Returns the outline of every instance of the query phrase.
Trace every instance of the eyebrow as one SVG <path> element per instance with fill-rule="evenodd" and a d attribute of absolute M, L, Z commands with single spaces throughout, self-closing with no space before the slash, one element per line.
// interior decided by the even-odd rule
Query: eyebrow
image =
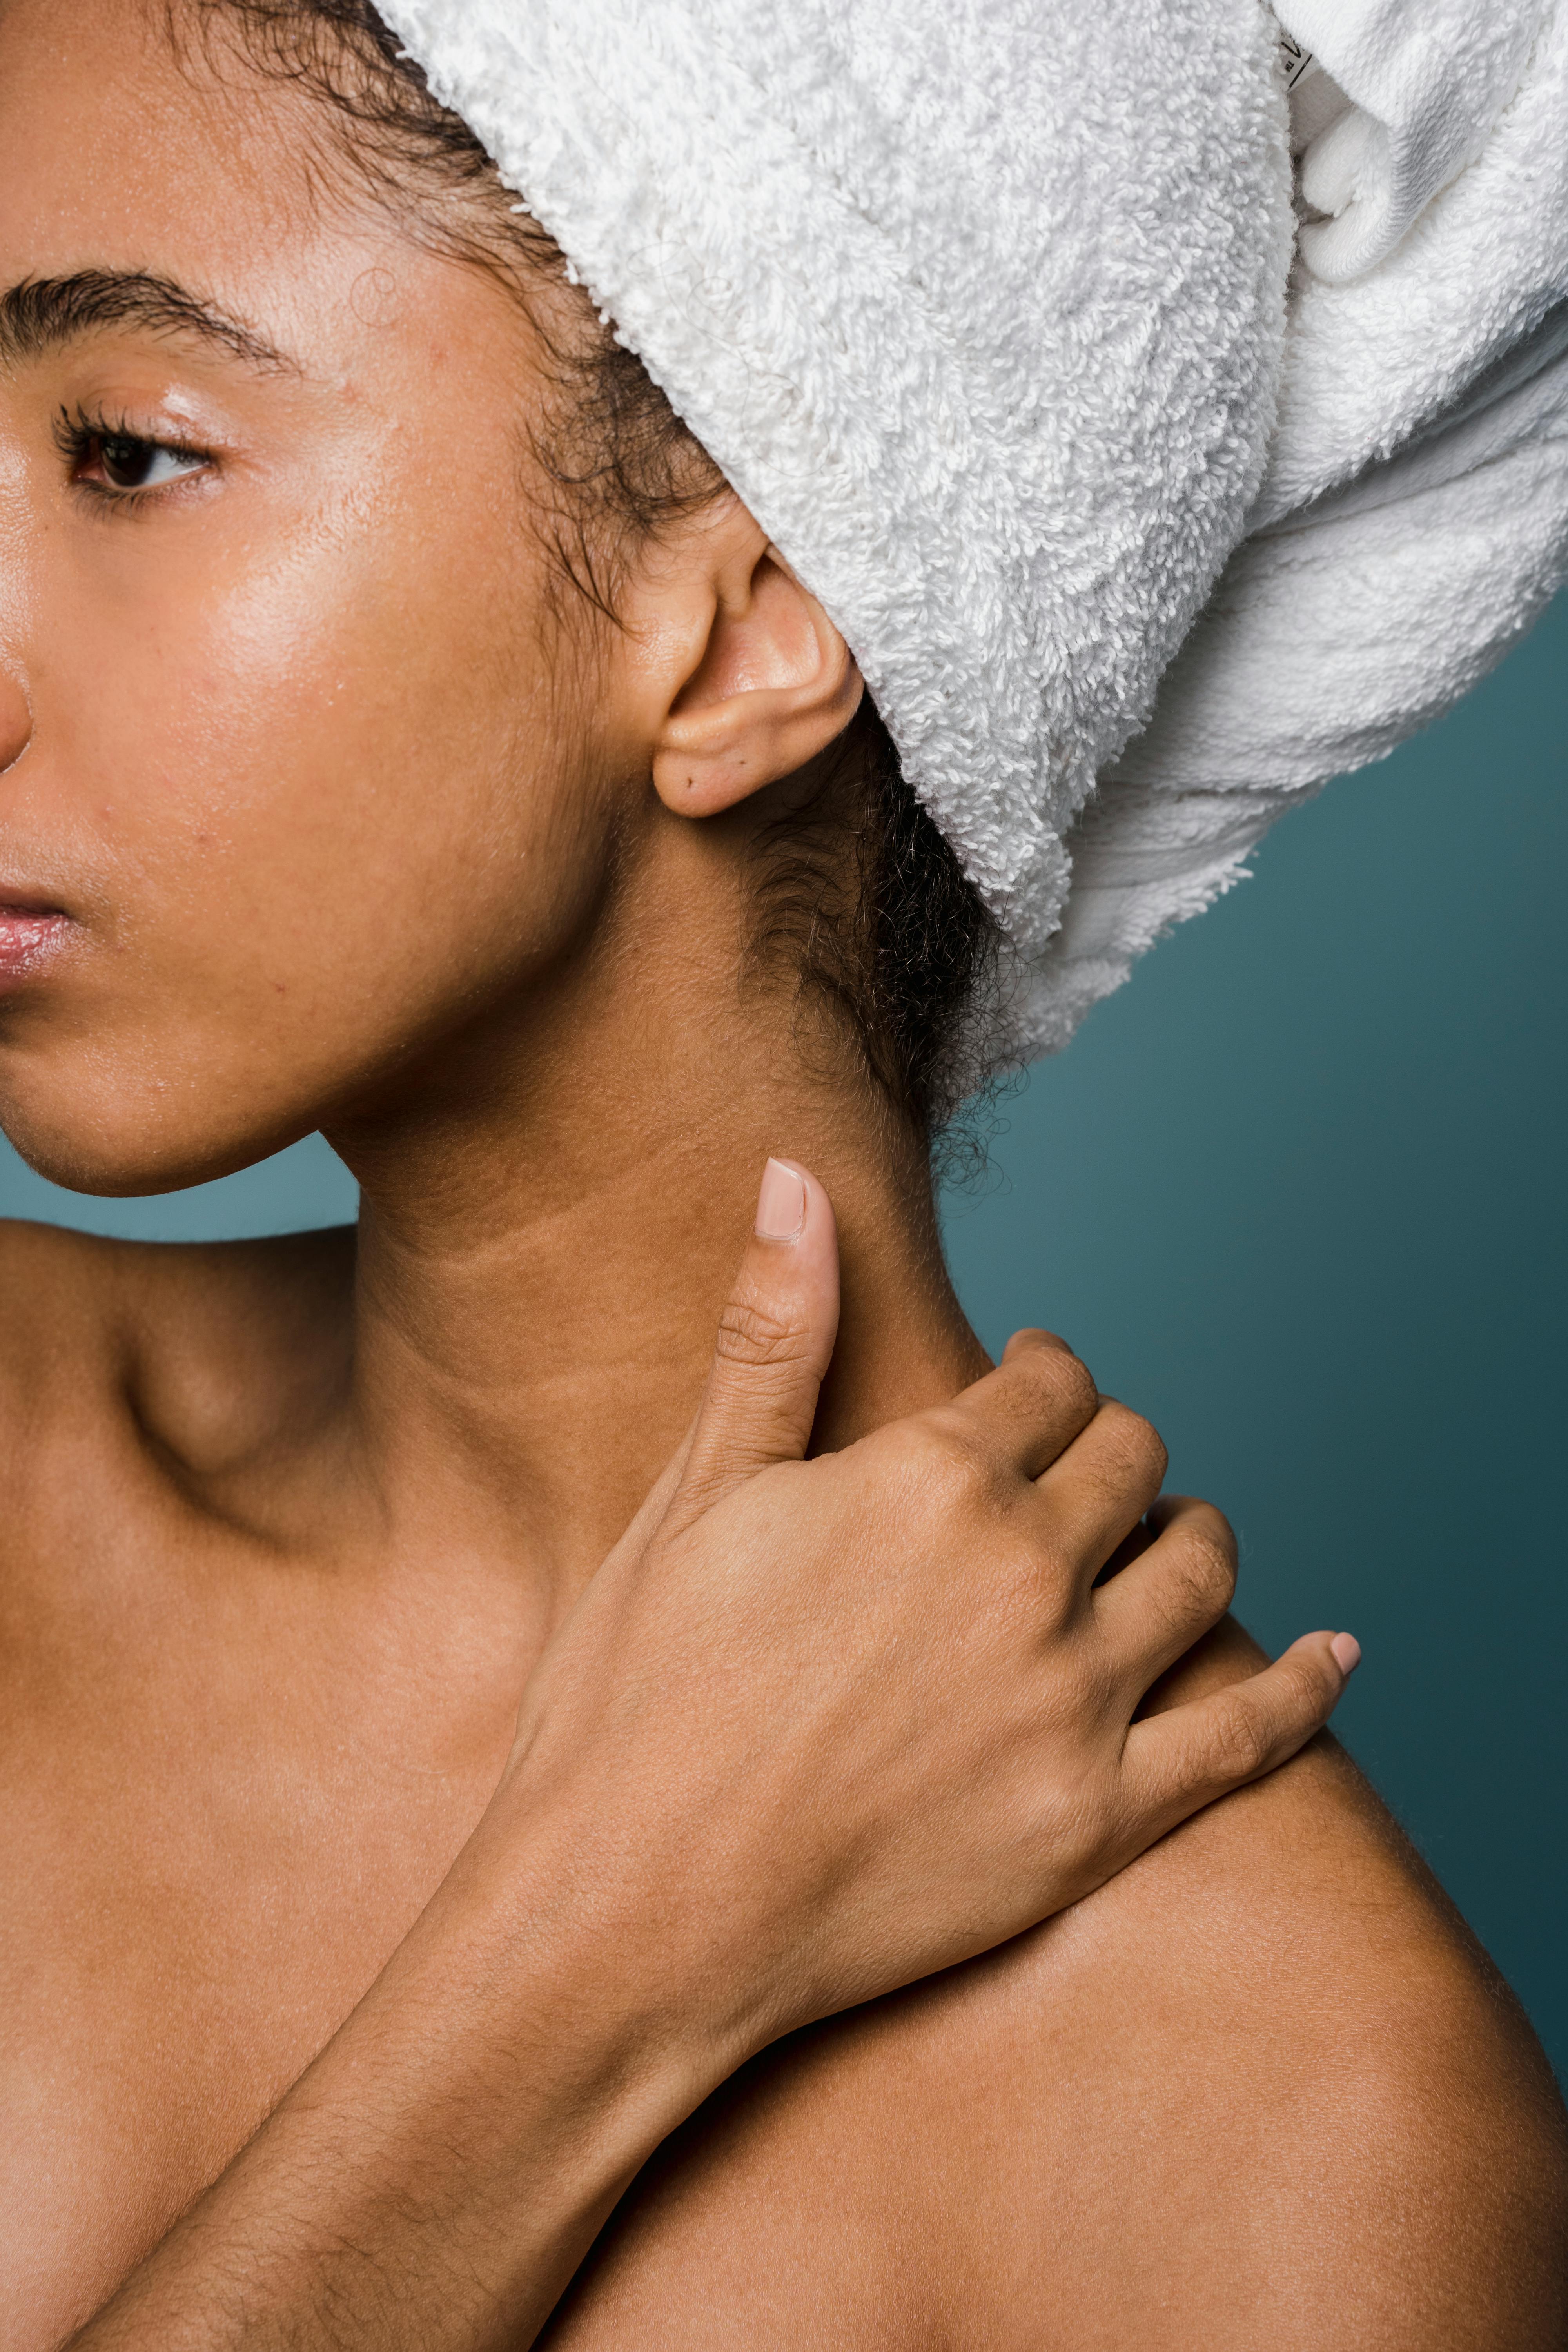
<path fill-rule="evenodd" d="M 13 363 L 38 358 L 94 332 L 128 329 L 163 338 L 193 338 L 221 349 L 226 355 L 264 372 L 300 373 L 298 363 L 256 331 L 172 280 L 141 271 L 89 270 L 56 279 L 26 278 L 9 288 L 0 299 L 0 360 Z"/>

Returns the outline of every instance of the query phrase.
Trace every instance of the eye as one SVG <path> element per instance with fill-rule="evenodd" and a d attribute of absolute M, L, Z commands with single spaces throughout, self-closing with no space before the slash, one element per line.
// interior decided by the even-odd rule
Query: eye
<path fill-rule="evenodd" d="M 132 508 L 143 498 L 211 468 L 214 462 L 211 451 L 163 441 L 131 429 L 129 420 L 96 415 L 79 407 L 59 409 L 53 424 L 53 438 L 68 467 L 69 482 L 98 499 Z"/>
<path fill-rule="evenodd" d="M 198 453 L 121 434 L 94 436 L 81 478 L 96 473 L 110 488 L 126 493 L 157 488 L 201 469 L 206 460 Z"/>

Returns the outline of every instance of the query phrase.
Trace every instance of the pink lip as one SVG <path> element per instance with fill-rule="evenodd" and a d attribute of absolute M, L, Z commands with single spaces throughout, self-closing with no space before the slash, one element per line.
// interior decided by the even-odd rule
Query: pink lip
<path fill-rule="evenodd" d="M 55 908 L 35 908 L 0 901 L 0 986 L 37 970 L 63 941 L 71 926 L 69 919 Z"/>

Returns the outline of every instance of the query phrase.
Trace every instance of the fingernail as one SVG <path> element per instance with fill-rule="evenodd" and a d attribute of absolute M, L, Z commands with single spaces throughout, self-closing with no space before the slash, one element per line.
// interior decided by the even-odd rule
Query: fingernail
<path fill-rule="evenodd" d="M 1348 1677 L 1359 1664 L 1362 1654 L 1361 1645 L 1354 1636 L 1348 1633 L 1340 1633 L 1334 1636 L 1330 1644 L 1331 1653 L 1342 1674 Z"/>
<path fill-rule="evenodd" d="M 797 1171 L 770 1157 L 765 1168 L 759 1193 L 754 1230 L 758 1237 L 782 1241 L 794 1241 L 799 1237 L 804 1228 L 806 1201 L 805 1180 Z"/>

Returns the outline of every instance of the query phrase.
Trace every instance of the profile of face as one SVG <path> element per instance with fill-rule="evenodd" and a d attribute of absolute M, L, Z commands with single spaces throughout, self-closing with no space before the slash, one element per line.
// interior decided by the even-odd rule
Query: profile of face
<path fill-rule="evenodd" d="M 216 47 L 171 42 L 161 0 L 2 0 L 0 40 L 0 1119 L 40 1170 L 89 1191 L 144 1192 L 216 1176 L 447 1066 L 454 1043 L 545 996 L 595 953 L 612 907 L 672 920 L 692 882 L 691 842 L 711 840 L 843 731 L 859 688 L 844 645 L 734 498 L 723 495 L 632 568 L 617 627 L 570 608 L 538 516 L 551 502 L 528 426 L 550 390 L 536 325 L 500 278 L 454 256 L 325 159 L 332 132 L 319 100 Z"/>

